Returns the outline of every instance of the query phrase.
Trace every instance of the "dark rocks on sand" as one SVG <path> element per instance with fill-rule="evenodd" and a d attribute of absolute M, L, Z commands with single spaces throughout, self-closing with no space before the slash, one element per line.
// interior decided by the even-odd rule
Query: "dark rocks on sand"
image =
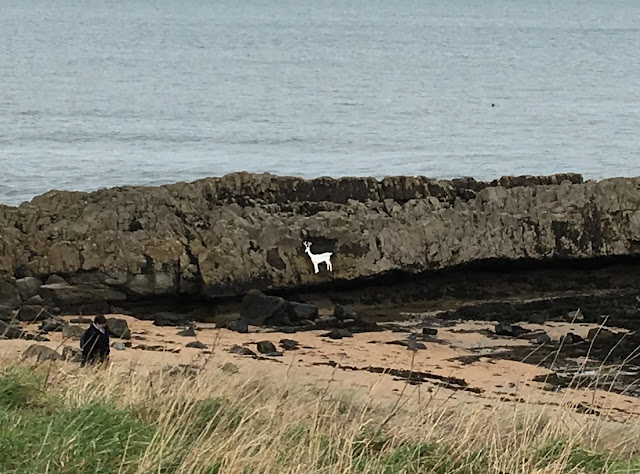
<path fill-rule="evenodd" d="M 243 297 L 240 313 L 241 319 L 252 325 L 261 326 L 267 325 L 274 326 L 291 326 L 291 321 L 289 317 L 289 307 L 286 301 L 282 298 L 274 296 L 268 296 L 257 290 L 251 290 Z"/>
<path fill-rule="evenodd" d="M 126 320 L 118 318 L 107 318 L 107 328 L 110 334 L 118 338 L 125 339 L 131 339 L 131 333 Z"/>
<path fill-rule="evenodd" d="M 231 330 L 235 331 L 239 333 L 247 333 L 249 332 L 248 325 L 247 321 L 243 319 L 239 319 L 232 321 L 227 324 L 227 328 Z"/>
<path fill-rule="evenodd" d="M 530 314 L 527 319 L 529 323 L 536 324 L 545 324 L 546 321 L 544 316 L 543 315 L 538 313 L 533 313 L 535 314 Z"/>
<path fill-rule="evenodd" d="M 272 342 L 268 341 L 261 341 L 257 343 L 257 350 L 261 353 L 265 354 L 269 354 L 277 352 L 275 345 Z"/>
<path fill-rule="evenodd" d="M 92 321 L 92 319 L 88 318 L 80 317 L 78 318 L 74 318 L 70 320 L 70 323 L 77 324 L 90 324 Z"/>
<path fill-rule="evenodd" d="M 63 338 L 80 339 L 85 330 L 85 328 L 81 326 L 75 325 L 65 325 L 62 329 L 62 334 Z"/>
<path fill-rule="evenodd" d="M 421 342 L 414 340 L 406 339 L 408 340 L 399 340 L 391 341 L 387 342 L 387 344 L 404 346 L 412 350 L 423 350 L 427 348 L 425 344 Z"/>
<path fill-rule="evenodd" d="M 337 304 L 334 308 L 333 316 L 338 320 L 353 319 L 357 319 L 359 315 L 352 310 L 342 305 Z"/>
<path fill-rule="evenodd" d="M 62 356 L 64 360 L 72 362 L 81 362 L 82 358 L 82 352 L 80 348 L 69 346 L 65 346 L 62 352 Z"/>
<path fill-rule="evenodd" d="M 55 318 L 49 318 L 42 322 L 38 330 L 42 332 L 53 332 L 62 331 L 63 327 L 67 324 L 65 321 Z"/>
<path fill-rule="evenodd" d="M 43 321 L 47 319 L 51 318 L 51 314 L 45 308 L 41 306 L 31 305 L 23 305 L 19 310 L 15 318 L 20 321 L 27 322 Z"/>
<path fill-rule="evenodd" d="M 23 353 L 23 358 L 29 358 L 33 357 L 37 359 L 37 361 L 49 361 L 62 360 L 62 356 L 54 350 L 46 346 L 38 345 L 32 345 Z"/>
<path fill-rule="evenodd" d="M 188 327 L 187 329 L 180 331 L 176 334 L 179 336 L 188 337 L 195 337 L 196 335 L 195 331 L 193 327 Z"/>
<path fill-rule="evenodd" d="M 186 347 L 200 349 L 206 349 L 207 347 L 204 343 L 197 341 L 193 341 L 186 344 Z"/>
<path fill-rule="evenodd" d="M 615 344 L 619 340 L 621 336 L 605 328 L 593 328 L 589 330 L 587 338 L 588 339 L 593 342 L 593 347 L 596 348 L 604 347 L 608 347 Z"/>
<path fill-rule="evenodd" d="M 439 331 L 435 328 L 429 328 L 426 327 L 422 328 L 422 334 L 425 335 L 432 336 L 436 336 L 438 332 Z"/>
<path fill-rule="evenodd" d="M 241 346 L 237 345 L 233 345 L 229 350 L 230 353 L 247 356 L 256 356 L 256 353 L 251 350 L 248 348 Z"/>
<path fill-rule="evenodd" d="M 299 345 L 298 341 L 293 340 L 289 339 L 282 339 L 279 341 L 279 345 L 285 350 L 297 350 Z"/>
<path fill-rule="evenodd" d="M 513 325 L 503 322 L 499 322 L 495 327 L 494 331 L 496 335 L 505 336 L 518 337 L 528 332 L 529 331 L 517 325 Z"/>
<path fill-rule="evenodd" d="M 567 344 L 567 345 L 580 343 L 585 341 L 584 340 L 581 336 L 580 336 L 571 332 L 569 332 L 565 336 L 561 338 L 560 342 L 563 344 Z"/>
<path fill-rule="evenodd" d="M 549 344 L 552 342 L 551 338 L 548 334 L 544 333 L 540 334 L 536 337 L 536 343 L 541 344 Z"/>
<path fill-rule="evenodd" d="M 323 337 L 328 337 L 332 339 L 340 339 L 344 338 L 353 337 L 352 333 L 349 331 L 345 329 L 338 328 L 334 328 L 328 333 L 323 335 Z"/>
<path fill-rule="evenodd" d="M 188 326 L 187 321 L 184 316 L 172 313 L 157 313 L 153 318 L 154 322 L 152 323 L 157 326 Z"/>
<path fill-rule="evenodd" d="M 24 337 L 24 332 L 19 328 L 8 324 L 3 321 L 0 321 L 0 339 L 18 339 Z"/>

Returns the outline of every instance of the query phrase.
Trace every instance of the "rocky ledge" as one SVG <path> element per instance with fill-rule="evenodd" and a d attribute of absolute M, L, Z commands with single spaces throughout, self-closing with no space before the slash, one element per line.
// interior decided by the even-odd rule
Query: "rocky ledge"
<path fill-rule="evenodd" d="M 569 174 L 540 177 L 505 177 L 488 183 L 469 178 L 446 181 L 415 177 L 317 179 L 309 180 L 265 174 L 236 173 L 222 177 L 156 187 L 119 187 L 90 193 L 51 191 L 17 207 L 0 206 L 0 312 L 48 301 L 65 310 L 103 311 L 110 306 L 171 296 L 203 301 L 244 294 L 251 288 L 265 291 L 310 289 L 315 287 L 336 288 L 349 282 L 395 273 L 410 275 L 484 261 L 546 261 L 640 254 L 640 178 L 623 178 L 584 182 L 580 175 Z M 322 265 L 316 274 L 302 242 L 311 241 L 313 253 L 332 252 L 332 273 Z"/>

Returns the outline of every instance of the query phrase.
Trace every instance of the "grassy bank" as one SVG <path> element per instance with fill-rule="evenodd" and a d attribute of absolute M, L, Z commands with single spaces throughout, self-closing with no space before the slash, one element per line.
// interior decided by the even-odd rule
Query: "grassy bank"
<path fill-rule="evenodd" d="M 193 377 L 158 373 L 150 376 L 75 369 L 71 366 L 21 366 L 5 361 L 0 366 L 0 473 L 13 473 L 333 473 L 623 473 L 640 472 L 640 460 L 635 451 L 640 447 L 640 431 L 635 423 L 612 423 L 601 417 L 589 417 L 568 409 L 509 403 L 489 410 L 480 403 L 466 407 L 448 408 L 448 403 L 430 398 L 426 391 L 419 407 L 403 398 L 391 405 L 376 405 L 374 400 L 330 386 L 299 386 L 292 380 L 257 380 L 236 371 L 231 366 L 209 367 Z"/>

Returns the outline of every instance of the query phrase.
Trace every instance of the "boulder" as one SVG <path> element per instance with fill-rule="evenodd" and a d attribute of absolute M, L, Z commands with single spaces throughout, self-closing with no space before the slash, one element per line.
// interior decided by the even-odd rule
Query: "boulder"
<path fill-rule="evenodd" d="M 195 337 L 196 335 L 196 333 L 193 327 L 188 327 L 187 329 L 180 331 L 176 334 L 179 336 L 188 337 Z"/>
<path fill-rule="evenodd" d="M 249 348 L 237 345 L 233 345 L 229 350 L 230 353 L 247 356 L 256 356 L 256 353 L 255 353 L 251 350 Z"/>
<path fill-rule="evenodd" d="M 53 274 L 49 276 L 45 282 L 45 284 L 49 285 L 56 284 L 68 285 L 67 281 L 62 277 L 56 274 Z"/>
<path fill-rule="evenodd" d="M 269 354 L 277 352 L 277 350 L 275 346 L 272 342 L 268 341 L 261 341 L 257 343 L 257 350 L 261 353 L 265 354 Z"/>
<path fill-rule="evenodd" d="M 42 282 L 40 279 L 33 277 L 27 277 L 16 280 L 16 285 L 18 289 L 21 299 L 26 302 L 31 298 L 38 295 L 38 289 L 42 286 Z"/>
<path fill-rule="evenodd" d="M 14 310 L 8 306 L 2 305 L 0 303 L 0 321 L 11 321 L 14 317 Z"/>
<path fill-rule="evenodd" d="M 63 326 L 62 331 L 62 335 L 65 339 L 69 338 L 76 339 L 80 339 L 84 332 L 85 328 L 81 326 L 68 324 L 68 325 Z"/>
<path fill-rule="evenodd" d="M 41 306 L 31 305 L 25 305 L 21 307 L 16 315 L 16 319 L 20 321 L 27 322 L 44 321 L 48 319 L 52 318 L 52 316 L 47 310 L 47 309 Z"/>
<path fill-rule="evenodd" d="M 25 301 L 26 304 L 33 305 L 45 306 L 47 305 L 47 301 L 39 295 L 37 294 Z"/>
<path fill-rule="evenodd" d="M 127 297 L 125 293 L 103 285 L 98 284 L 88 285 L 71 285 L 64 283 L 48 283 L 41 286 L 39 290 L 39 295 L 45 299 L 49 299 L 55 302 L 58 306 L 77 308 L 88 305 L 90 303 L 100 303 L 126 301 Z"/>
<path fill-rule="evenodd" d="M 18 339 L 24 337 L 25 333 L 19 328 L 8 324 L 3 321 L 0 321 L 0 339 Z"/>
<path fill-rule="evenodd" d="M 537 344 L 550 344 L 552 341 L 549 335 L 545 333 L 542 333 L 537 336 L 535 341 L 536 341 Z"/>
<path fill-rule="evenodd" d="M 340 339 L 344 338 L 353 337 L 352 333 L 349 331 L 345 329 L 338 328 L 334 328 L 328 333 L 323 335 L 322 337 L 328 337 L 332 339 Z"/>
<path fill-rule="evenodd" d="M 427 348 L 425 344 L 414 339 L 407 339 L 405 340 L 399 340 L 389 341 L 385 344 L 399 345 L 407 348 L 413 350 L 423 350 Z"/>
<path fill-rule="evenodd" d="M 23 358 L 36 358 L 38 362 L 47 361 L 52 361 L 61 360 L 64 358 L 60 354 L 53 349 L 46 346 L 40 345 L 32 345 L 27 348 L 23 354 Z"/>
<path fill-rule="evenodd" d="M 62 356 L 64 360 L 71 362 L 82 362 L 82 351 L 79 347 L 65 346 L 63 349 Z"/>
<path fill-rule="evenodd" d="M 107 327 L 109 334 L 115 337 L 123 339 L 131 339 L 131 333 L 126 320 L 119 318 L 107 318 Z"/>
<path fill-rule="evenodd" d="M 207 347 L 205 344 L 199 341 L 193 341 L 186 344 L 186 347 L 200 349 L 206 349 Z"/>
<path fill-rule="evenodd" d="M 70 323 L 75 324 L 82 324 L 87 325 L 92 323 L 93 321 L 92 319 L 88 318 L 78 317 L 80 318 L 74 318 L 70 319 Z"/>
<path fill-rule="evenodd" d="M 426 327 L 422 328 L 422 333 L 423 335 L 432 336 L 436 336 L 438 332 L 439 331 L 435 328 L 429 328 Z"/>
<path fill-rule="evenodd" d="M 494 331 L 496 335 L 504 336 L 517 337 L 521 336 L 529 331 L 521 326 L 509 324 L 504 322 L 499 322 L 495 327 Z"/>
<path fill-rule="evenodd" d="M 571 332 L 570 332 L 561 338 L 560 343 L 566 345 L 576 344 L 579 343 L 584 342 L 584 339 L 580 336 Z"/>
<path fill-rule="evenodd" d="M 251 325 L 262 326 L 291 326 L 291 322 L 289 316 L 289 304 L 282 298 L 274 296 L 268 296 L 257 290 L 251 290 L 246 293 L 242 300 L 240 314 L 240 318 Z"/>
<path fill-rule="evenodd" d="M 282 339 L 279 341 L 279 345 L 285 350 L 289 351 L 293 350 L 297 350 L 299 348 L 299 344 L 298 341 L 293 340 L 289 339 Z"/>
<path fill-rule="evenodd" d="M 293 322 L 299 322 L 305 320 L 309 320 L 314 321 L 318 316 L 319 310 L 317 306 L 313 304 L 294 302 L 288 302 L 288 307 L 290 318 Z"/>
<path fill-rule="evenodd" d="M 614 345 L 621 339 L 621 335 L 615 333 L 605 328 L 591 328 L 588 333 L 587 339 L 591 341 L 594 348 L 598 348 L 609 347 Z"/>
<path fill-rule="evenodd" d="M 232 321 L 228 323 L 226 327 L 231 330 L 240 333 L 247 333 L 249 332 L 248 325 L 247 321 L 241 318 Z"/>
<path fill-rule="evenodd" d="M 334 308 L 333 316 L 338 320 L 353 319 L 357 319 L 358 315 L 352 310 L 344 306 L 337 304 Z"/>
<path fill-rule="evenodd" d="M 53 332 L 62 331 L 63 327 L 67 324 L 65 321 L 55 318 L 51 317 L 42 322 L 38 330 L 41 332 Z"/>
<path fill-rule="evenodd" d="M 126 349 L 125 343 L 123 342 L 117 341 L 119 342 L 114 342 L 112 345 L 113 348 L 121 351 Z"/>
<path fill-rule="evenodd" d="M 21 300 L 19 290 L 18 290 L 15 278 L 3 279 L 0 274 L 0 305 L 6 306 L 12 308 L 17 308 L 21 304 Z M 0 231 L 2 226 L 0 224 Z M 1 238 L 0 241 L 1 244 Z"/>
<path fill-rule="evenodd" d="M 543 315 L 539 313 L 533 313 L 535 314 L 530 314 L 527 319 L 529 323 L 536 324 L 541 324 L 539 325 L 545 324 L 546 321 L 544 315 Z"/>
<path fill-rule="evenodd" d="M 153 324 L 157 326 L 178 326 L 176 327 L 185 326 L 189 326 L 188 322 L 185 316 L 173 313 L 164 312 L 155 314 L 153 318 Z"/>

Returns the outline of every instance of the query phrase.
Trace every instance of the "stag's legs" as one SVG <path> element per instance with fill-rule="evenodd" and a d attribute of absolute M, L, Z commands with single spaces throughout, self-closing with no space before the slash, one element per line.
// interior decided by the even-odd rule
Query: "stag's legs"
<path fill-rule="evenodd" d="M 332 271 L 332 265 L 329 259 L 326 260 L 327 269 L 330 271 Z"/>
<path fill-rule="evenodd" d="M 315 263 L 313 264 L 314 266 L 315 273 L 318 273 L 319 271 L 318 264 Z"/>

